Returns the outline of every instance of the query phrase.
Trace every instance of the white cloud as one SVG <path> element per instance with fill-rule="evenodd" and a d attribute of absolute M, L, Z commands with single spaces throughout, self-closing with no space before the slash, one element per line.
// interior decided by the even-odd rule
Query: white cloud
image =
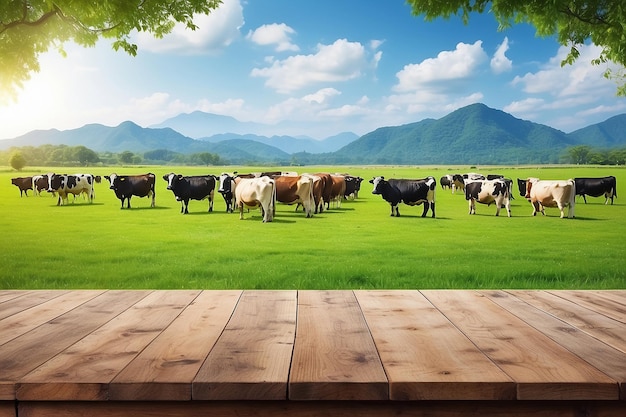
<path fill-rule="evenodd" d="M 567 47 L 560 47 L 556 56 L 552 57 L 546 65 L 539 71 L 535 73 L 528 73 L 523 76 L 516 76 L 512 82 L 514 86 L 520 84 L 524 92 L 532 94 L 548 94 L 555 97 L 579 96 L 592 94 L 596 96 L 601 93 L 615 90 L 615 83 L 602 77 L 607 66 L 592 65 L 591 61 L 599 56 L 601 48 L 594 45 L 584 45 L 579 48 L 580 55 L 574 64 L 561 66 L 561 63 L 569 51 Z"/>
<path fill-rule="evenodd" d="M 240 37 L 239 29 L 244 25 L 243 10 L 240 0 L 224 0 L 218 8 L 211 11 L 209 15 L 194 15 L 194 22 L 198 28 L 194 31 L 179 23 L 175 27 L 172 32 L 161 39 L 156 39 L 150 34 L 143 32 L 137 33 L 135 41 L 140 49 L 158 53 L 171 52 L 187 54 L 216 53 Z"/>
<path fill-rule="evenodd" d="M 345 39 L 340 39 L 329 45 L 318 44 L 316 54 L 292 56 L 283 60 L 274 60 L 271 66 L 263 68 L 254 68 L 251 72 L 251 76 L 267 78 L 265 85 L 281 93 L 287 93 L 299 90 L 314 84 L 346 81 L 359 77 L 366 63 L 366 56 L 364 47 L 359 42 L 350 42 Z"/>
<path fill-rule="evenodd" d="M 333 97 L 341 94 L 341 92 L 333 88 L 325 88 L 317 91 L 316 93 L 307 95 L 302 98 L 302 100 L 309 103 L 314 102 L 320 104 L 327 103 L 329 99 Z"/>
<path fill-rule="evenodd" d="M 296 33 L 294 29 L 283 23 L 279 24 L 271 24 L 262 26 L 253 31 L 249 32 L 246 38 L 259 45 L 275 45 L 275 49 L 277 52 L 290 51 L 299 51 L 299 47 L 291 42 L 290 36 Z"/>
<path fill-rule="evenodd" d="M 454 51 L 443 51 L 438 54 L 436 58 L 428 58 L 418 64 L 411 64 L 407 65 L 400 71 L 396 75 L 398 82 L 393 88 L 394 91 L 401 92 L 406 92 L 419 90 L 442 81 L 465 79 L 473 75 L 481 63 L 488 58 L 482 47 L 482 41 L 478 40 L 473 44 L 458 43 Z"/>
<path fill-rule="evenodd" d="M 492 71 L 496 74 L 498 74 L 512 70 L 512 61 L 506 57 L 505 53 L 509 48 L 508 37 L 505 37 L 502 43 L 498 47 L 490 63 Z"/>

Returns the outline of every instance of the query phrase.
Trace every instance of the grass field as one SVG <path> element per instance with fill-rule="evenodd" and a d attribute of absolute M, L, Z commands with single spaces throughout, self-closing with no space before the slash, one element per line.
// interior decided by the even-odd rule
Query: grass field
<path fill-rule="evenodd" d="M 81 199 L 60 208 L 52 196 L 21 198 L 10 178 L 54 171 L 49 168 L 29 169 L 19 173 L 0 167 L 0 289 L 81 288 L 229 289 L 470 288 L 558 288 L 599 289 L 626 288 L 626 169 L 621 167 L 411 167 L 405 166 L 355 167 L 298 167 L 298 172 L 345 172 L 365 178 L 358 201 L 344 201 L 342 206 L 307 219 L 292 206 L 278 205 L 274 222 L 264 224 L 258 211 L 247 212 L 242 222 L 237 214 L 226 214 L 223 198 L 216 193 L 214 212 L 207 214 L 207 202 L 191 201 L 188 215 L 180 215 L 180 205 L 166 188 L 162 175 L 172 171 L 188 175 L 237 171 L 242 172 L 281 169 L 276 167 L 177 167 L 60 168 L 56 172 L 105 174 L 157 173 L 156 208 L 150 208 L 149 199 L 132 198 L 132 210 L 123 210 L 106 180 L 96 186 L 96 199 L 92 205 Z M 446 173 L 469 172 L 501 173 L 512 179 L 534 176 L 546 179 L 616 175 L 619 193 L 614 205 L 604 206 L 604 198 L 588 198 L 588 204 L 577 198 L 576 219 L 560 219 L 558 209 L 546 209 L 547 216 L 531 217 L 532 206 L 515 191 L 511 218 L 494 216 L 495 206 L 477 205 L 477 214 L 470 216 L 464 196 L 437 187 L 436 218 L 420 218 L 423 208 L 400 205 L 401 218 L 390 217 L 390 205 L 372 193 L 368 180 L 379 174 L 389 178 L 416 178 L 432 175 L 438 179 Z"/>

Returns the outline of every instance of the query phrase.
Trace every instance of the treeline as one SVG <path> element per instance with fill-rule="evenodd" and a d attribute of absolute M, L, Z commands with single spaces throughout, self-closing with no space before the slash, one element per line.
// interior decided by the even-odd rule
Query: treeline
<path fill-rule="evenodd" d="M 578 145 L 566 149 L 565 156 L 566 162 L 568 163 L 584 165 L 588 164 L 599 165 L 626 165 L 626 148 L 617 149 L 601 150 L 595 149 L 587 145 Z"/>
<path fill-rule="evenodd" d="M 223 160 L 218 155 L 207 152 L 202 152 L 190 154 L 183 154 L 166 150 L 155 150 L 142 153 L 137 153 L 126 151 L 120 153 L 106 152 L 98 153 L 84 146 L 50 145 L 43 145 L 36 147 L 31 146 L 17 147 L 12 147 L 7 150 L 0 150 L 0 165 L 10 166 L 19 171 L 26 166 L 93 166 L 104 165 L 104 166 L 121 164 L 128 165 L 139 164 L 162 165 L 224 165 L 228 162 Z"/>

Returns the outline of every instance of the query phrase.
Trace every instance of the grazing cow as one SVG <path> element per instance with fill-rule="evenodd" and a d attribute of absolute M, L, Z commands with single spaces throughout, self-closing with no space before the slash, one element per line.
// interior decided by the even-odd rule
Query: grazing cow
<path fill-rule="evenodd" d="M 226 209 L 227 213 L 233 213 L 235 204 L 235 185 L 234 176 L 227 173 L 222 173 L 219 177 L 220 187 L 219 185 L 218 191 L 223 197 L 226 205 Z"/>
<path fill-rule="evenodd" d="M 243 212 L 244 206 L 252 208 L 260 207 L 263 215 L 263 222 L 271 222 L 273 219 L 276 196 L 276 192 L 275 181 L 267 176 L 257 178 L 243 178 L 237 177 L 234 179 L 235 185 L 235 195 L 236 203 L 239 209 L 240 215 L 240 219 L 243 220 Z"/>
<path fill-rule="evenodd" d="M 452 188 L 453 180 L 453 175 L 449 174 L 445 175 L 440 178 L 440 185 L 442 189 L 446 189 L 447 188 L 451 189 Z"/>
<path fill-rule="evenodd" d="M 68 195 L 72 193 L 75 202 L 75 196 L 85 193 L 87 196 L 89 202 L 92 203 L 94 198 L 94 176 L 90 174 L 61 175 L 52 173 L 48 174 L 48 187 L 47 191 L 52 193 L 56 192 L 58 195 L 57 205 L 63 205 L 68 203 Z"/>
<path fill-rule="evenodd" d="M 151 197 L 151 207 L 155 207 L 155 181 L 156 177 L 154 174 L 150 173 L 138 175 L 120 175 L 113 173 L 109 176 L 103 177 L 108 180 L 110 184 L 110 189 L 114 191 L 118 199 L 121 199 L 121 208 L 124 209 L 124 201 L 127 200 L 127 208 L 131 208 L 130 200 L 132 196 L 145 197 Z"/>
<path fill-rule="evenodd" d="M 188 205 L 190 199 L 197 200 L 201 200 L 208 199 L 208 212 L 213 212 L 214 192 L 217 178 L 213 175 L 199 176 L 185 176 L 173 173 L 170 173 L 163 176 L 163 179 L 168 182 L 167 189 L 172 191 L 176 198 L 176 200 L 181 202 L 181 213 L 188 214 Z"/>
<path fill-rule="evenodd" d="M 422 217 L 426 216 L 430 207 L 433 219 L 435 216 L 435 198 L 436 180 L 432 177 L 417 180 L 405 179 L 392 179 L 386 180 L 381 175 L 368 181 L 374 185 L 372 193 L 381 195 L 385 201 L 389 202 L 391 206 L 391 216 L 400 216 L 398 205 L 401 201 L 410 206 L 424 204 L 424 209 Z"/>
<path fill-rule="evenodd" d="M 330 204 L 332 191 L 333 181 L 330 173 L 317 173 L 313 175 L 320 177 L 322 186 L 322 197 L 319 203 L 319 212 L 321 213 L 324 209 L 324 204 L 326 204 L 326 208 L 330 210 Z M 316 212 L 317 214 L 317 207 Z"/>
<path fill-rule="evenodd" d="M 361 183 L 364 179 L 361 177 L 357 177 L 349 175 L 345 175 L 346 189 L 343 196 L 347 199 L 358 199 L 358 193 L 360 190 Z"/>
<path fill-rule="evenodd" d="M 477 202 L 488 205 L 495 204 L 496 206 L 496 216 L 499 216 L 500 210 L 503 207 L 507 209 L 508 217 L 511 217 L 510 202 L 510 188 L 504 180 L 500 179 L 493 180 L 486 180 L 468 181 L 465 185 L 465 197 L 469 202 L 469 214 L 476 214 L 475 203 Z"/>
<path fill-rule="evenodd" d="M 460 174 L 453 174 L 452 177 L 452 183 L 451 187 L 452 189 L 452 193 L 455 193 L 456 190 L 460 190 L 464 191 L 465 187 L 465 178 Z"/>
<path fill-rule="evenodd" d="M 617 197 L 616 190 L 616 178 L 613 176 L 606 176 L 608 177 L 594 178 L 574 178 L 576 189 L 576 195 L 580 195 L 583 197 L 585 204 L 587 203 L 586 196 L 587 195 L 594 197 L 599 197 L 603 195 L 605 196 L 605 205 L 608 204 L 609 198 L 612 206 L 614 197 Z"/>
<path fill-rule="evenodd" d="M 32 177 L 32 184 L 33 190 L 35 194 L 41 196 L 42 192 L 43 191 L 47 191 L 48 187 L 48 176 L 46 175 L 37 175 Z M 56 196 L 56 193 L 53 194 Z"/>
<path fill-rule="evenodd" d="M 331 193 L 330 197 L 330 201 L 335 201 L 336 207 L 339 208 L 341 207 L 341 204 L 345 194 L 346 186 L 346 181 L 344 175 L 331 175 L 332 183 Z"/>
<path fill-rule="evenodd" d="M 526 185 L 527 181 L 528 180 L 524 179 L 517 178 L 517 182 L 520 196 L 524 197 L 526 194 Z"/>
<path fill-rule="evenodd" d="M 318 175 L 306 174 L 306 173 L 301 175 L 311 178 L 313 182 L 312 190 L 314 203 L 314 212 L 315 214 L 323 212 L 323 193 L 325 188 L 326 180 Z M 299 203 L 296 209 L 298 209 Z"/>
<path fill-rule="evenodd" d="M 307 218 L 312 217 L 315 203 L 313 193 L 313 178 L 309 176 L 288 176 L 278 175 L 273 178 L 275 182 L 276 192 L 276 201 L 287 204 L 302 204 Z"/>
<path fill-rule="evenodd" d="M 23 193 L 28 197 L 27 191 L 33 189 L 32 182 L 32 177 L 16 177 L 18 178 L 13 178 L 11 179 L 11 183 L 19 188 L 20 192 L 20 197 L 22 197 Z"/>
<path fill-rule="evenodd" d="M 542 215 L 545 215 L 544 207 L 558 207 L 561 213 L 560 218 L 564 218 L 564 208 L 568 206 L 568 218 L 574 218 L 575 199 L 576 191 L 575 183 L 573 179 L 552 181 L 540 180 L 533 178 L 529 178 L 526 182 L 527 187 L 525 196 L 530 202 L 533 207 L 533 211 L 532 215 L 536 216 L 537 211 L 541 211 Z"/>

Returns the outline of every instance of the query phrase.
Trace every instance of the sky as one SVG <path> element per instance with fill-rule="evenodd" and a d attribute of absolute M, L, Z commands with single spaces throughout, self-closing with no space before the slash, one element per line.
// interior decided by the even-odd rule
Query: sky
<path fill-rule="evenodd" d="M 196 16 L 197 31 L 191 31 L 178 27 L 162 40 L 145 33 L 131 35 L 139 49 L 136 57 L 111 49 L 111 41 L 100 41 L 94 49 L 65 44 L 66 58 L 54 50 L 40 56 L 41 70 L 28 80 L 14 102 L 0 104 L 0 139 L 13 138 L 36 129 L 74 129 L 93 122 L 114 127 L 128 119 L 146 128 L 180 114 L 200 111 L 234 117 L 240 121 L 276 125 L 276 134 L 306 135 L 320 140 L 345 131 L 362 135 L 384 126 L 395 126 L 443 116 L 471 103 L 482 103 L 521 118 L 569 132 L 626 112 L 626 98 L 616 97 L 616 82 L 602 77 L 607 65 L 593 66 L 590 62 L 599 55 L 600 48 L 591 44 L 580 48 L 580 57 L 574 65 L 560 66 L 569 49 L 560 46 L 554 37 L 539 38 L 531 25 L 517 25 L 502 31 L 491 14 L 472 15 L 467 26 L 457 17 L 426 22 L 422 16 L 413 16 L 405 0 L 320 0 L 307 2 L 288 0 L 224 0 L 221 6 L 208 16 Z"/>

